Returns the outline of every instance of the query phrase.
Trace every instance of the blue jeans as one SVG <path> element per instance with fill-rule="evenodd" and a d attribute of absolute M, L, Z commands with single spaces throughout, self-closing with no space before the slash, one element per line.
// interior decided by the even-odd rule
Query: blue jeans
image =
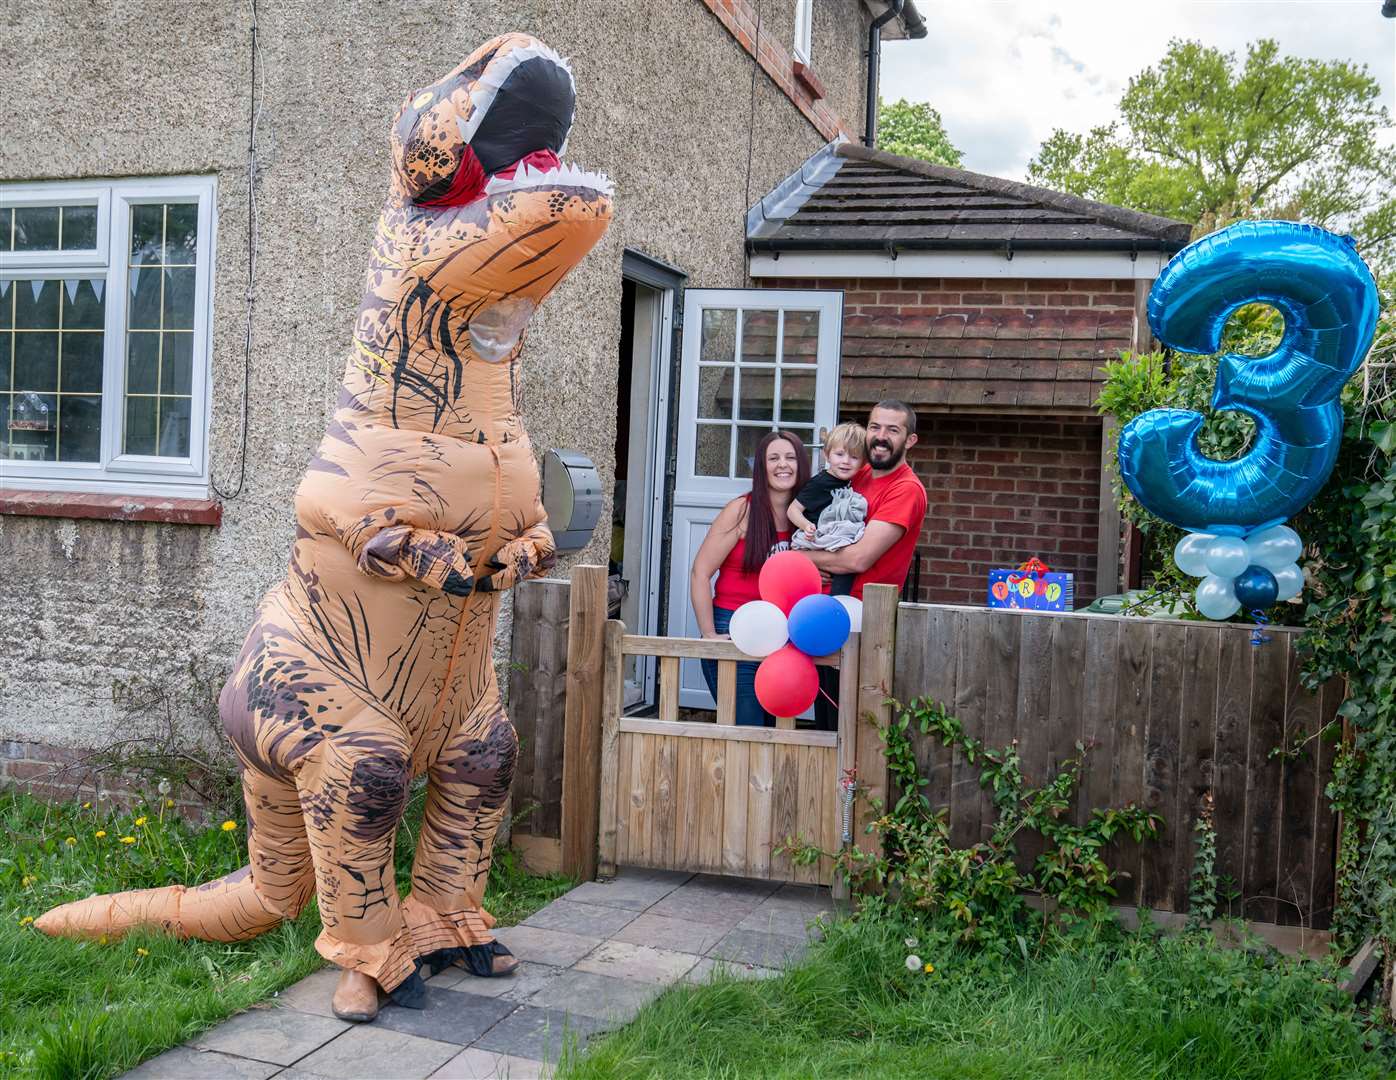
<path fill-rule="evenodd" d="M 735 724 L 741 726 L 754 726 L 775 727 L 775 718 L 762 708 L 755 695 L 754 682 L 758 664 L 754 662 L 739 662 L 736 666 L 736 709 Z M 718 689 L 718 662 L 713 660 L 701 660 L 701 665 L 705 681 L 711 694 L 716 700 Z M 713 606 L 714 630 L 720 634 L 727 634 L 734 611 Z"/>

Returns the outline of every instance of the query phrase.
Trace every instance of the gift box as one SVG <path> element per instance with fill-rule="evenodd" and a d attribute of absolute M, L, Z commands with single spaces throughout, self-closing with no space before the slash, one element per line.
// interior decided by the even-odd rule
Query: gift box
<path fill-rule="evenodd" d="M 1008 608 L 1050 611 L 1071 611 L 1074 603 L 1073 574 L 1053 571 L 1035 557 L 1013 569 L 991 569 L 988 573 L 988 592 L 987 603 L 990 608 Z"/>

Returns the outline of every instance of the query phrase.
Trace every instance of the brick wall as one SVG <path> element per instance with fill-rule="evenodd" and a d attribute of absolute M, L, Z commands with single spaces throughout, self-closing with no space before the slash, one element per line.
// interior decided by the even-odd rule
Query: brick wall
<path fill-rule="evenodd" d="M 918 545 L 920 602 L 984 604 L 988 569 L 1015 566 L 1036 555 L 1054 570 L 1073 572 L 1077 607 L 1095 598 L 1102 423 L 1089 418 L 1043 418 L 926 414 L 920 418 L 920 437 L 908 458 L 927 486 L 930 505 Z"/>
<path fill-rule="evenodd" d="M 55 747 L 41 743 L 4 740 L 0 742 L 0 790 L 11 787 L 49 801 L 97 801 L 117 808 L 132 809 L 148 804 L 155 793 L 131 777 L 94 765 L 93 751 Z M 175 811 L 187 820 L 198 821 L 207 818 L 208 808 L 203 802 L 192 799 L 186 791 L 176 789 L 169 793 L 175 803 Z"/>

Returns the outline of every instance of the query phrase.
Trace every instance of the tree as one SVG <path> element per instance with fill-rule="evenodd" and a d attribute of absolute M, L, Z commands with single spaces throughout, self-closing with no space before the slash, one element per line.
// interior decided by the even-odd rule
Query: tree
<path fill-rule="evenodd" d="M 1392 123 L 1381 101 L 1382 87 L 1363 65 L 1280 56 L 1275 40 L 1251 43 L 1242 66 L 1235 55 L 1191 41 L 1172 40 L 1163 59 L 1131 80 L 1119 103 L 1120 121 L 1079 134 L 1056 128 L 1028 167 L 1031 181 L 1090 198 L 1194 223 L 1199 236 L 1238 219 L 1268 217 L 1306 221 L 1356 236 L 1369 262 L 1389 262 L 1396 249 L 1396 151 L 1378 144 L 1378 131 Z"/>
<path fill-rule="evenodd" d="M 954 146 L 944 128 L 940 114 L 927 103 L 899 99 L 889 104 L 879 97 L 877 137 L 877 148 L 890 153 L 954 167 L 960 166 L 963 159 L 963 153 Z"/>

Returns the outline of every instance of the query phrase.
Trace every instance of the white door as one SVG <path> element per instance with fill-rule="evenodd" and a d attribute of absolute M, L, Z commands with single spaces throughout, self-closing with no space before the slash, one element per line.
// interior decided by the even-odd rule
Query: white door
<path fill-rule="evenodd" d="M 669 636 L 697 637 L 698 629 L 689 594 L 691 563 L 713 519 L 727 501 L 750 490 L 754 449 L 762 437 L 776 428 L 792 431 L 817 451 L 820 433 L 836 424 L 843 294 L 839 291 L 692 288 L 685 290 L 670 572 Z M 713 708 L 698 662 L 683 661 L 680 704 L 687 707 Z"/>

